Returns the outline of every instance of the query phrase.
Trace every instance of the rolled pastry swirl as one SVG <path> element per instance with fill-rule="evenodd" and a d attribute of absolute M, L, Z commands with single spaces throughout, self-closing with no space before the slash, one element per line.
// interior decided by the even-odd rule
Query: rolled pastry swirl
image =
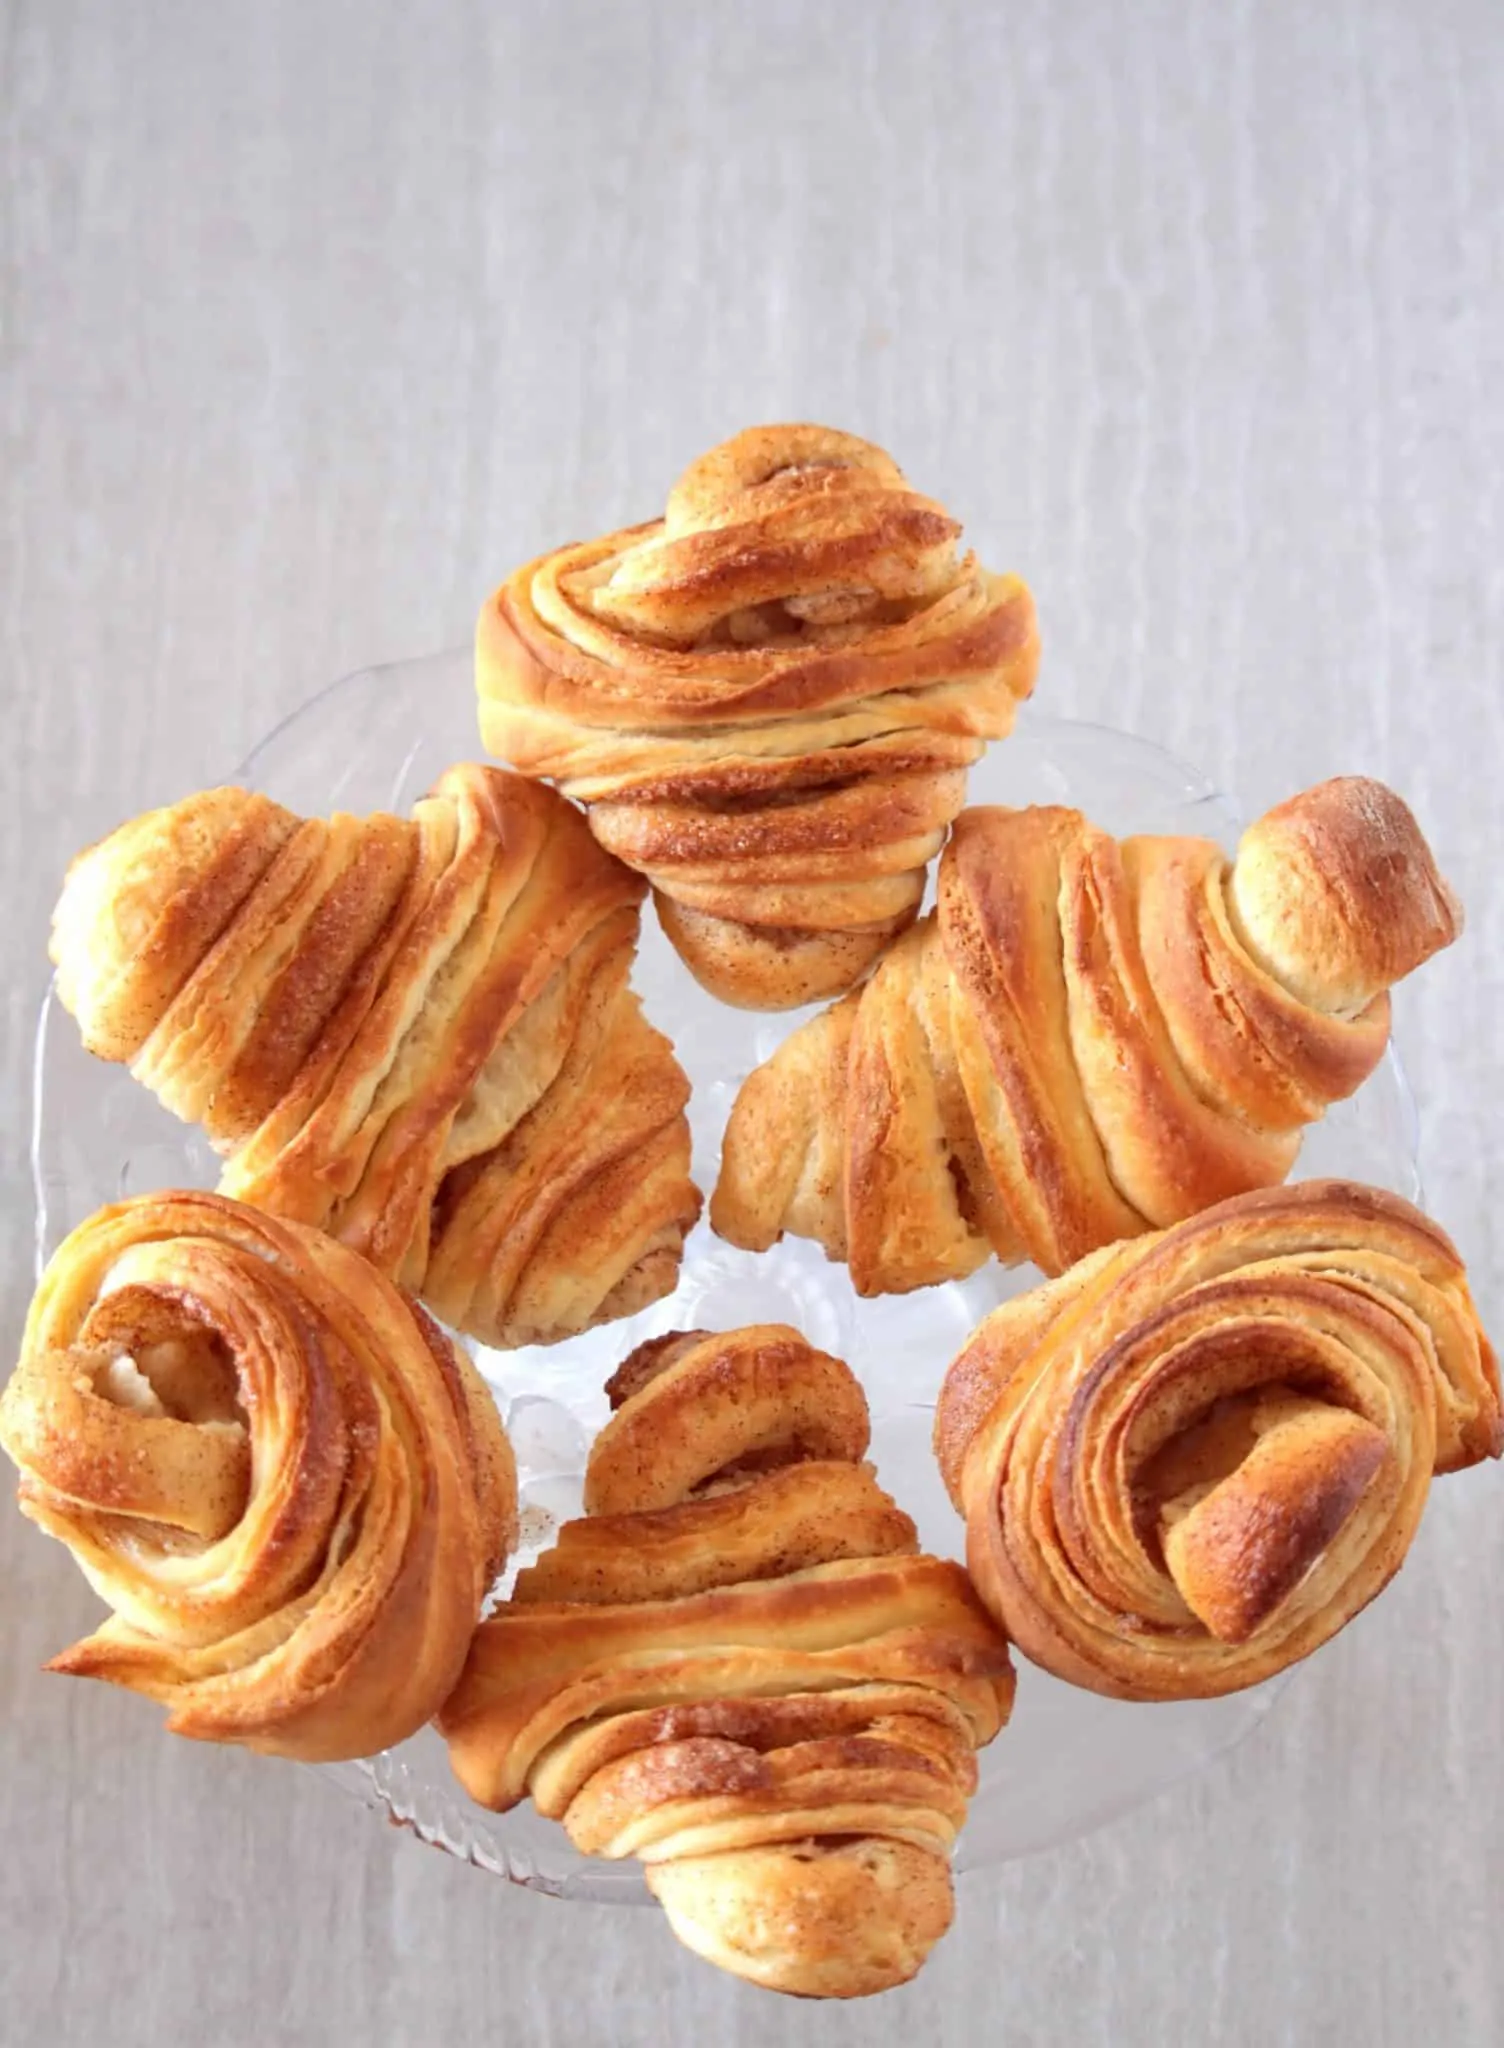
<path fill-rule="evenodd" d="M 711 1224 L 729 1242 L 762 1251 L 786 1231 L 819 1241 L 866 1296 L 964 1277 L 991 1256 L 1058 1274 L 1097 1246 L 1174 1222 L 1233 1194 L 1282 1181 L 1296 1157 L 1302 1128 L 1367 1078 L 1388 1044 L 1390 986 L 1456 937 L 1461 915 L 1410 812 L 1394 793 L 1365 778 L 1338 778 L 1286 801 L 1245 832 L 1234 861 L 1209 840 L 1168 837 L 1111 838 L 1072 809 L 972 809 L 959 817 L 941 862 L 937 911 L 899 941 L 864 987 L 801 1027 L 742 1086 L 728 1123 Z"/>
<path fill-rule="evenodd" d="M 589 1457 L 583 1519 L 572 1522 L 476 1636 L 463 1678 L 440 1718 L 458 1778 L 479 1802 L 501 1811 L 529 1796 L 587 1855 L 638 1857 L 680 1940 L 721 1967 L 769 1987 L 812 1996 L 858 1996 L 910 1978 L 951 1920 L 949 1852 L 976 1781 L 974 1754 L 1006 1721 L 1014 1686 L 1005 1641 L 986 1619 L 959 1565 L 918 1554 L 914 1529 L 862 1462 L 869 1438 L 866 1402 L 850 1370 L 784 1326 L 757 1326 L 718 1336 L 693 1331 L 640 1346 L 610 1384 L 615 1412 Z"/>
<path fill-rule="evenodd" d="M 966 1517 L 968 1566 L 987 1608 L 1031 1659 L 1078 1686 L 1138 1701 L 1223 1695 L 1264 1680 L 1324 1644 L 1386 1584 L 1406 1558 L 1433 1477 L 1500 1453 L 1499 1373 L 1454 1248 L 1438 1227 L 1398 1197 L 1341 1181 L 1316 1181 L 1237 1197 L 1169 1230 L 1099 1251 L 1059 1279 L 992 1312 L 951 1367 L 937 1408 L 935 1446 L 951 1496 Z"/>
<path fill-rule="evenodd" d="M 638 1309 L 671 1290 L 700 1198 L 689 1180 L 688 1084 L 668 1042 L 646 1022 L 629 984 L 643 884 L 598 848 L 577 811 L 549 790 L 489 767 L 451 768 L 411 815 L 301 819 L 263 796 L 228 787 L 205 792 L 126 824 L 73 862 L 53 922 L 57 990 L 93 1052 L 128 1065 L 178 1117 L 201 1124 L 226 1161 L 222 1192 L 338 1236 L 455 1326 L 496 1345 L 549 1342 Z"/>
<path fill-rule="evenodd" d="M 514 1461 L 494 1403 L 471 1365 L 425 1313 L 352 1251 L 319 1233 L 207 1193 L 167 1192 L 104 1208 L 65 1239 L 48 1266 L 29 1311 L 19 1362 L 0 1400 L 0 1443 L 20 1469 L 19 1505 L 43 1530 L 65 1543 L 114 1616 L 47 1668 L 117 1683 L 164 1704 L 172 1732 L 315 1762 L 360 1757 L 405 1739 L 433 1715 L 457 1679 L 484 1596 L 516 1537 Z"/>
<path fill-rule="evenodd" d="M 928 864 L 964 800 L 965 773 L 990 740 L 1005 734 L 1034 683 L 1039 645 L 1031 596 L 1018 578 L 993 575 L 957 549 L 959 523 L 911 488 L 889 456 L 867 442 L 818 426 L 752 428 L 697 459 L 673 487 L 663 519 L 553 551 L 518 570 L 483 608 L 476 642 L 481 731 L 487 750 L 585 803 L 600 843 L 652 880 L 664 929 L 695 976 L 718 997 L 751 1008 L 783 1009 L 846 990 L 918 911 Z"/>

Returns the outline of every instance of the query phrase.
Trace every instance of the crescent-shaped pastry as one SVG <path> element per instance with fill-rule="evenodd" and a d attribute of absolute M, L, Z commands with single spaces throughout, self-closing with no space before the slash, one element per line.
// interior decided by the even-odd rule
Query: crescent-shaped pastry
<path fill-rule="evenodd" d="M 644 885 L 598 847 L 577 810 L 548 789 L 488 767 L 451 768 L 406 819 L 383 815 L 303 820 L 260 795 L 222 787 L 126 823 L 72 863 L 53 921 L 57 990 L 92 1052 L 126 1063 L 178 1117 L 201 1124 L 225 1159 L 222 1192 L 338 1236 L 453 1325 L 494 1345 L 552 1342 L 670 1293 L 700 1199 L 689 1178 L 688 1084 L 668 1041 L 648 1024 L 628 983 Z"/>
<path fill-rule="evenodd" d="M 324 1235 L 207 1193 L 169 1192 L 104 1208 L 65 1239 L 48 1265 L 30 1309 L 19 1362 L 0 1400 L 0 1444 L 20 1469 L 19 1505 L 44 1531 L 64 1542 L 114 1615 L 48 1668 L 117 1683 L 164 1704 L 172 1732 L 314 1762 L 364 1756 L 407 1738 L 435 1713 L 458 1677 L 484 1596 L 516 1537 L 516 1469 L 497 1409 L 474 1368 L 428 1316 L 355 1253 Z"/>
<path fill-rule="evenodd" d="M 502 1811 L 528 1796 L 588 1855 L 638 1858 L 679 1939 L 717 1965 L 768 1987 L 818 1997 L 872 1993 L 911 1977 L 952 1918 L 949 1854 L 976 1780 L 975 1751 L 995 1736 L 1011 1708 L 1013 1681 L 1005 1640 L 987 1619 L 959 1565 L 917 1554 L 915 1531 L 865 1465 L 869 1415 L 855 1376 L 789 1328 L 770 1324 L 716 1336 L 690 1331 L 639 1347 L 609 1386 L 615 1411 L 588 1460 L 585 1518 L 572 1522 L 476 1635 L 464 1676 L 440 1718 L 458 1778 L 480 1803 Z"/>
<path fill-rule="evenodd" d="M 710 1221 L 730 1243 L 762 1251 L 786 1231 L 819 1241 L 867 1296 L 964 1277 L 991 1256 L 1058 1274 L 1096 1247 L 1179 1220 L 1236 1193 L 1282 1181 L 1295 1159 L 1303 1126 L 1358 1087 L 1382 1057 L 1389 1036 L 1389 987 L 1457 936 L 1462 916 L 1409 809 L 1386 787 L 1362 778 L 1338 778 L 1289 799 L 1245 832 L 1234 861 L 1208 840 L 1169 837 L 1111 838 L 1072 809 L 972 809 L 960 816 L 941 862 L 937 911 L 901 939 L 862 988 L 802 1026 L 741 1087 L 728 1124 Z"/>
<path fill-rule="evenodd" d="M 989 741 L 1006 733 L 1036 677 L 1039 641 L 1030 593 L 1018 578 L 993 575 L 958 550 L 959 523 L 913 489 L 882 449 L 819 426 L 784 425 L 748 430 L 696 460 L 673 487 L 663 519 L 556 550 L 520 568 L 486 604 L 478 623 L 477 672 L 482 739 L 489 751 L 584 802 L 599 841 L 652 881 L 664 929 L 697 979 L 723 1000 L 752 1008 L 789 1008 L 848 989 L 920 908 L 927 865 L 964 800 L 965 774 Z"/>
<path fill-rule="evenodd" d="M 1100 1250 L 1061 1278 L 994 1310 L 950 1368 L 936 1413 L 935 1446 L 950 1494 L 966 1518 L 968 1566 L 987 1608 L 1029 1658 L 1077 1685 L 1135 1701 L 1225 1694 L 1264 1680 L 1322 1645 L 1385 1586 L 1406 1558 L 1434 1475 L 1498 1456 L 1502 1440 L 1498 1363 L 1480 1326 L 1459 1256 L 1439 1228 L 1398 1197 L 1342 1181 L 1316 1181 L 1237 1197 L 1169 1230 Z"/>

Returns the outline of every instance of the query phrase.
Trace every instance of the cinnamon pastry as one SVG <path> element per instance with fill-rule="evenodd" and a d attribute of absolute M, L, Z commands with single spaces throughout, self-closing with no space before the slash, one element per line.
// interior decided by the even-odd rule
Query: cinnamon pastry
<path fill-rule="evenodd" d="M 1098 1251 L 1062 1278 L 993 1311 L 951 1367 L 936 1411 L 935 1446 L 951 1496 L 966 1517 L 968 1565 L 985 1604 L 1026 1655 L 1065 1680 L 1137 1701 L 1209 1697 L 1256 1684 L 1320 1647 L 1380 1591 L 1405 1560 L 1433 1477 L 1500 1454 L 1500 1377 L 1455 1249 L 1437 1226 L 1396 1196 L 1334 1180 L 1241 1195 L 1169 1230 Z"/>
<path fill-rule="evenodd" d="M 812 1996 L 860 1996 L 912 1977 L 952 1917 L 948 1856 L 976 1779 L 974 1754 L 1006 1721 L 1014 1686 L 1004 1639 L 985 1618 L 960 1566 L 917 1554 L 915 1531 L 862 1462 L 869 1438 L 866 1402 L 850 1370 L 783 1325 L 676 1335 L 639 1347 L 609 1385 L 615 1411 L 589 1457 L 583 1519 L 572 1522 L 476 1636 L 463 1678 L 440 1718 L 459 1780 L 480 1803 L 502 1811 L 528 1796 L 588 1855 L 638 1857 L 680 1940 L 712 1962 L 762 1985 Z"/>
<path fill-rule="evenodd" d="M 547 777 L 585 804 L 600 843 L 652 880 L 663 927 L 692 972 L 711 993 L 748 1008 L 779 1009 L 832 995 L 852 985 L 919 909 L 927 865 L 964 800 L 965 773 L 989 741 L 1006 733 L 1035 679 L 1039 640 L 1029 590 L 958 553 L 959 523 L 912 488 L 882 449 L 820 426 L 784 425 L 746 431 L 693 462 L 670 493 L 664 518 L 546 554 L 517 571 L 484 607 L 478 627 L 477 670 L 483 744 L 527 774 Z"/>
<path fill-rule="evenodd" d="M 53 1256 L 31 1305 L 19 1363 L 0 1400 L 0 1443 L 20 1469 L 19 1505 L 43 1530 L 65 1543 L 114 1616 L 47 1668 L 117 1683 L 164 1704 L 172 1732 L 314 1762 L 363 1756 L 404 1739 L 431 1717 L 458 1677 L 483 1598 L 516 1536 L 516 1471 L 496 1407 L 472 1366 L 431 1320 L 354 1252 L 311 1229 L 268 1217 L 211 1193 L 171 1192 L 106 1207 L 72 1233 Z"/>
<path fill-rule="evenodd" d="M 1306 1124 L 1359 1086 L 1381 1058 L 1389 1036 L 1389 987 L 1457 936 L 1461 915 L 1410 812 L 1394 793 L 1365 778 L 1338 778 L 1286 801 L 1245 832 L 1235 861 L 1205 839 L 1139 837 L 1117 843 L 1074 810 L 977 808 L 960 816 L 941 862 L 937 911 L 895 945 L 863 988 L 799 1028 L 742 1087 L 729 1120 L 710 1220 L 719 1235 L 747 1249 L 765 1250 L 785 1231 L 818 1240 L 866 1296 L 964 1277 L 991 1256 L 1058 1274 L 1094 1248 L 1183 1218 L 1219 1200 L 1285 1178 Z"/>
<path fill-rule="evenodd" d="M 596 846 L 578 812 L 550 791 L 492 768 L 453 767 L 411 815 L 301 819 L 262 796 L 231 788 L 208 791 L 130 822 L 74 861 L 54 918 L 58 994 L 94 1053 L 125 1063 L 181 1118 L 200 1123 L 227 1161 L 220 1187 L 229 1195 L 339 1236 L 455 1326 L 496 1345 L 549 1342 L 638 1309 L 671 1290 L 700 1199 L 689 1180 L 688 1081 L 628 986 L 644 886 Z"/>

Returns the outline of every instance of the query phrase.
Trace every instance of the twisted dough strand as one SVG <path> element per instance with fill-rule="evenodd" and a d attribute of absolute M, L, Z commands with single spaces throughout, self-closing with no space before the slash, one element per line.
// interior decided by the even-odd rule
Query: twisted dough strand
<path fill-rule="evenodd" d="M 696 977 L 723 999 L 756 1008 L 785 1008 L 846 989 L 918 911 L 928 863 L 964 800 L 965 773 L 1032 690 L 1039 649 L 1031 599 L 1021 581 L 989 574 L 955 548 L 961 528 L 942 508 L 912 490 L 886 453 L 857 438 L 810 425 L 751 429 L 697 460 L 673 488 L 663 520 L 560 549 L 522 567 L 485 606 L 478 625 L 477 670 L 482 737 L 488 750 L 584 802 L 600 842 L 652 880 L 664 928 Z"/>
<path fill-rule="evenodd" d="M 30 1309 L 19 1362 L 0 1400 L 0 1442 L 21 1471 L 20 1506 L 45 1531 L 65 1543 L 114 1616 L 48 1668 L 112 1681 L 163 1703 L 173 1732 L 316 1762 L 365 1755 L 406 1738 L 436 1711 L 459 1673 L 483 1597 L 516 1535 L 515 1467 L 494 1403 L 469 1363 L 423 1312 L 354 1253 L 326 1236 L 209 1194 L 165 1193 L 105 1208 L 72 1233 L 53 1256 Z"/>
<path fill-rule="evenodd" d="M 1386 788 L 1358 777 L 1320 784 L 1271 811 L 1244 835 L 1234 862 L 1209 840 L 1170 838 L 1111 839 L 1075 811 L 974 809 L 959 817 L 941 863 L 937 911 L 893 948 L 864 987 L 800 1028 L 743 1084 L 728 1124 L 711 1223 L 731 1243 L 764 1250 L 785 1230 L 820 1241 L 863 1294 L 900 1291 L 966 1275 L 991 1256 L 1058 1274 L 1096 1247 L 1172 1222 L 1243 1190 L 1279 1182 L 1295 1160 L 1302 1126 L 1357 1087 L 1381 1058 L 1389 1032 L 1388 987 L 1457 935 L 1461 916 L 1408 809 Z"/>
<path fill-rule="evenodd" d="M 529 1795 L 587 1855 L 638 1856 L 681 1941 L 725 1968 L 775 1988 L 818 1996 L 860 1995 L 911 1977 L 951 1919 L 949 1852 L 975 1782 L 974 1752 L 997 1732 L 1012 1705 L 1006 1643 L 985 1620 L 958 1565 L 918 1555 L 914 1529 L 861 1462 L 869 1440 L 866 1403 L 850 1370 L 780 1325 L 714 1336 L 691 1331 L 638 1348 L 610 1386 L 615 1412 L 591 1452 L 584 1519 L 573 1521 L 476 1636 L 464 1677 L 440 1718 L 460 1781 L 481 1803 L 503 1810 Z"/>
<path fill-rule="evenodd" d="M 967 1522 L 968 1563 L 983 1601 L 1028 1656 L 1070 1682 L 1129 1699 L 1175 1699 L 1223 1694 L 1257 1683 L 1321 1646 L 1380 1591 L 1405 1559 L 1433 1476 L 1499 1455 L 1502 1441 L 1498 1363 L 1479 1325 L 1461 1261 L 1443 1232 L 1399 1198 L 1345 1182 L 1321 1181 L 1243 1195 L 1175 1227 L 1097 1252 L 1062 1278 L 992 1312 L 951 1367 L 937 1408 L 935 1442 L 946 1484 Z"/>
<path fill-rule="evenodd" d="M 128 1064 L 176 1115 L 200 1123 L 225 1155 L 224 1192 L 337 1235 L 459 1327 L 496 1344 L 553 1341 L 670 1292 L 699 1199 L 688 1179 L 687 1083 L 667 1041 L 646 1023 L 628 983 L 643 885 L 598 849 L 577 812 L 551 792 L 492 768 L 455 767 L 405 820 L 383 815 L 302 820 L 261 796 L 230 788 L 207 792 L 128 823 L 73 863 L 54 919 L 58 993 L 93 1051 Z"/>

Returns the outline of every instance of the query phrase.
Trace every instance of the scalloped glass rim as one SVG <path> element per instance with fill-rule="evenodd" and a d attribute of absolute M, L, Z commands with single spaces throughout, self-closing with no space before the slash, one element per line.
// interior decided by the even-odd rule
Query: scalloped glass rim
<path fill-rule="evenodd" d="M 557 1348 L 475 1354 L 509 1421 L 522 1475 L 525 1562 L 578 1507 L 586 1447 L 607 1412 L 601 1388 L 611 1368 L 643 1337 L 696 1323 L 723 1328 L 754 1320 L 789 1320 L 858 1369 L 870 1399 L 876 1468 L 938 1553 L 961 1555 L 961 1529 L 944 1496 L 928 1447 L 933 1402 L 944 1367 L 984 1312 L 1038 1278 L 1034 1271 L 987 1269 L 963 1283 L 881 1301 L 859 1302 L 844 1273 L 809 1245 L 789 1240 L 759 1258 L 718 1243 L 703 1221 L 690 1240 L 677 1293 L 638 1316 Z M 1281 1681 L 1223 1701 L 1128 1706 L 1068 1687 L 1023 1664 L 1014 1722 L 981 1759 L 981 1783 L 957 1857 L 958 1869 L 985 1867 L 1075 1838 L 1156 1794 L 1242 1738 L 1272 1706 Z M 300 810 L 406 808 L 449 762 L 477 755 L 468 650 L 351 674 L 320 692 L 258 745 L 237 777 Z M 214 1182 L 215 1162 L 201 1136 L 177 1123 L 123 1070 L 91 1059 L 49 991 L 38 1025 L 32 1150 L 39 1263 L 76 1221 L 127 1192 Z M 1147 741 L 1103 727 L 1050 718 L 1028 708 L 1010 739 L 992 748 L 970 778 L 972 802 L 1075 804 L 1112 831 L 1199 832 L 1231 844 L 1238 828 L 1232 805 L 1205 779 Z M 396 1750 L 322 1772 L 428 1842 L 512 1880 L 559 1896 L 622 1901 L 647 1898 L 635 1866 L 587 1860 L 529 1806 L 499 1817 L 472 1804 L 451 1777 L 441 1740 L 429 1729 Z M 635 977 L 650 1014 L 672 1034 L 692 1080 L 696 1178 L 712 1187 L 721 1132 L 737 1083 L 799 1020 L 729 1010 L 706 997 L 681 966 L 649 913 Z M 1298 1172 L 1348 1174 L 1418 1197 L 1414 1109 L 1393 1050 L 1377 1075 L 1308 1136 Z"/>

